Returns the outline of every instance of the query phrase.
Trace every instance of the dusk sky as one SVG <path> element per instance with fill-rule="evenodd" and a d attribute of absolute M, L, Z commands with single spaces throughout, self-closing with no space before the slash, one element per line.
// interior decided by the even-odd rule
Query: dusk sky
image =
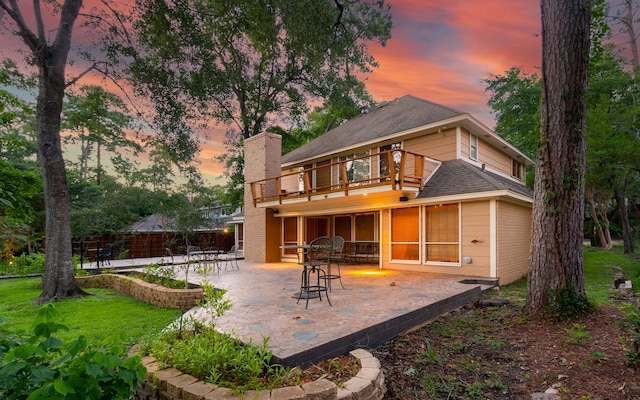
<path fill-rule="evenodd" d="M 391 39 L 384 48 L 378 46 L 370 48 L 381 66 L 367 78 L 367 88 L 377 101 L 390 100 L 405 94 L 410 94 L 471 113 L 491 128 L 495 123 L 486 104 L 488 97 L 482 80 L 492 74 L 499 74 L 516 65 L 529 72 L 537 72 L 541 62 L 540 13 L 540 2 L 521 0 L 457 0 L 445 2 L 434 0 L 391 0 L 394 27 Z"/>
<path fill-rule="evenodd" d="M 377 102 L 390 100 L 409 94 L 469 112 L 492 129 L 495 123 L 486 104 L 488 97 L 482 80 L 492 74 L 499 74 L 514 66 L 522 67 L 525 71 L 539 73 L 538 68 L 541 62 L 540 5 L 538 1 L 520 0 L 454 0 L 450 1 L 428 0 L 387 0 L 392 6 L 393 25 L 392 36 L 385 47 L 370 44 L 370 50 L 379 63 L 379 67 L 365 77 L 367 88 Z M 212 178 L 221 175 L 223 167 L 212 159 L 223 152 L 223 138 L 215 135 L 207 140 L 201 154 L 202 170 L 212 183 Z M 17 45 L 6 32 L 2 37 L 4 53 Z M 85 80 L 84 84 L 97 83 Z"/>

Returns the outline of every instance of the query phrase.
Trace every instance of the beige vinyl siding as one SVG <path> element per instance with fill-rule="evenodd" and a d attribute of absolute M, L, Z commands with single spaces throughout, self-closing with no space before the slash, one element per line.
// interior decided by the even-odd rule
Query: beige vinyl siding
<path fill-rule="evenodd" d="M 503 201 L 497 201 L 497 272 L 500 279 L 500 284 L 505 285 L 517 280 L 527 275 L 528 269 L 531 236 L 532 212 L 531 207 L 519 205 Z"/>
<path fill-rule="evenodd" d="M 461 133 L 461 142 L 460 144 L 461 158 L 470 159 L 470 133 L 467 129 L 460 127 Z M 478 140 L 479 142 L 479 137 Z"/>
<path fill-rule="evenodd" d="M 479 201 L 477 202 L 462 203 L 461 212 L 461 224 L 462 228 L 461 237 L 461 273 L 465 275 L 481 277 L 490 277 L 490 201 Z M 471 264 L 465 264 L 464 257 L 469 257 L 473 260 Z"/>
<path fill-rule="evenodd" d="M 457 152 L 456 141 L 457 137 L 455 129 L 450 129 L 438 133 L 434 133 L 410 139 L 404 140 L 404 149 L 408 151 L 424 155 L 431 158 L 442 161 L 449 160 L 457 158 Z"/>
<path fill-rule="evenodd" d="M 491 168 L 500 172 L 507 176 L 511 176 L 511 157 L 505 153 L 484 141 L 479 135 L 478 140 L 478 162 L 486 165 Z M 467 145 L 468 147 L 468 140 Z"/>

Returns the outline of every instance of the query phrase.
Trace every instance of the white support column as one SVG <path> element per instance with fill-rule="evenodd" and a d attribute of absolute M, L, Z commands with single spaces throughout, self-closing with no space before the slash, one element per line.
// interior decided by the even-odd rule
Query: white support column
<path fill-rule="evenodd" d="M 497 201 L 493 198 L 490 202 L 490 278 L 497 278 Z"/>

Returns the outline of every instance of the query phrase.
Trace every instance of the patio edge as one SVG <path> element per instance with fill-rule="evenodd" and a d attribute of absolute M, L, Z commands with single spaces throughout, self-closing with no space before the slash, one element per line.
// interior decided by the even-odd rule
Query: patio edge
<path fill-rule="evenodd" d="M 346 354 L 355 349 L 374 348 L 387 342 L 400 334 L 409 331 L 425 324 L 446 313 L 459 308 L 481 296 L 482 288 L 478 285 L 456 295 L 449 297 L 415 310 L 369 327 L 310 349 L 280 359 L 274 354 L 275 362 L 291 367 L 298 366 L 307 367 L 330 358 Z"/>

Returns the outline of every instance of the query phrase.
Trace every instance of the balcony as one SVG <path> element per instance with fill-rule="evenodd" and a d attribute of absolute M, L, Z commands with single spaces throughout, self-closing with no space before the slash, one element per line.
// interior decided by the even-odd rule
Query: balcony
<path fill-rule="evenodd" d="M 416 194 L 423 186 L 427 177 L 439 166 L 440 162 L 416 153 L 397 149 L 345 159 L 334 162 L 319 163 L 284 172 L 280 176 L 249 183 L 254 206 L 262 207 L 329 199 L 344 198 L 356 194 L 393 193 L 397 195 L 398 191 Z"/>

